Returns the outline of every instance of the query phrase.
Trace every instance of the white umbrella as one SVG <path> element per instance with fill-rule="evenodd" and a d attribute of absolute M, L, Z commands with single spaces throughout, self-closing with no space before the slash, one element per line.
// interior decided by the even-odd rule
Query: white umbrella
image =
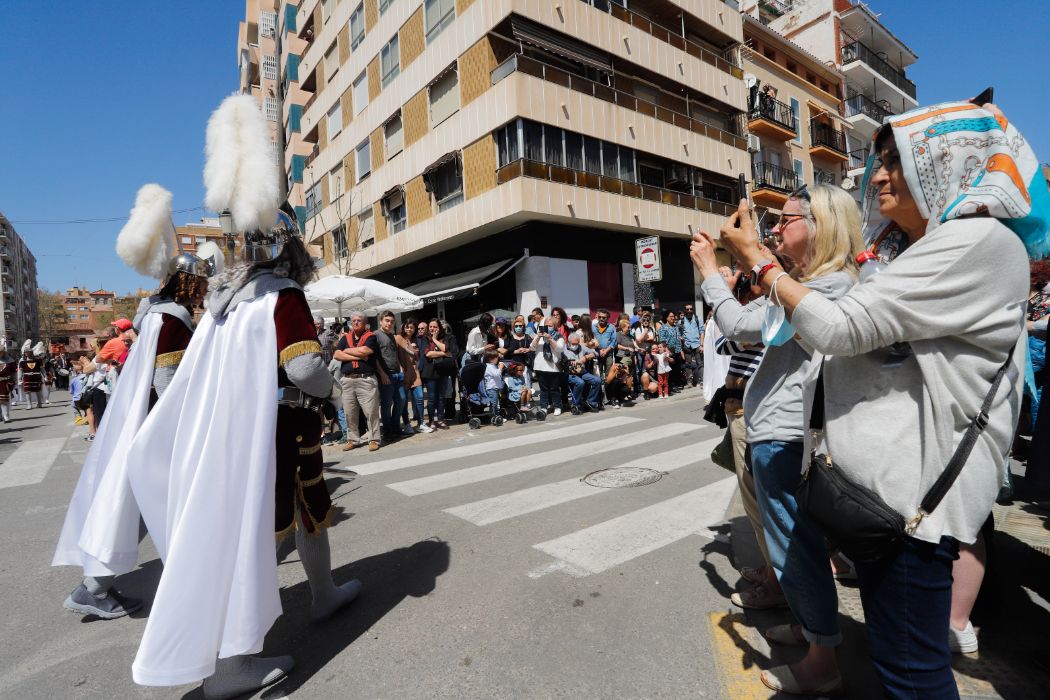
<path fill-rule="evenodd" d="M 333 275 L 321 279 L 306 286 L 304 291 L 310 308 L 317 313 L 342 317 L 352 312 L 362 312 L 372 316 L 386 310 L 400 312 L 418 309 L 423 306 L 423 301 L 417 296 L 388 284 L 371 279 L 342 275 Z"/>

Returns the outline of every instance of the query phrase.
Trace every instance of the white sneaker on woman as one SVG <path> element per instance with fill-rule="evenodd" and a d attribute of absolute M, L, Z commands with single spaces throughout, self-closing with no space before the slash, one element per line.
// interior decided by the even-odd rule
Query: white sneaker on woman
<path fill-rule="evenodd" d="M 553 412 L 554 417 L 555 416 L 559 416 L 563 413 L 561 408 L 555 408 Z"/>
<path fill-rule="evenodd" d="M 434 428 L 427 424 L 420 424 L 416 429 L 416 433 L 430 433 L 434 432 Z"/>
<path fill-rule="evenodd" d="M 973 653 L 978 651 L 979 644 L 977 636 L 970 621 L 968 621 L 966 627 L 962 630 L 957 630 L 949 623 L 949 648 L 952 653 Z"/>

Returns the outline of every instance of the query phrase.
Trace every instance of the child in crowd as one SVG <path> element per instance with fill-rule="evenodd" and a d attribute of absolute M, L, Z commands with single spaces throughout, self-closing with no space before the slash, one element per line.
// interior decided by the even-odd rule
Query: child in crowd
<path fill-rule="evenodd" d="M 656 366 L 658 385 L 658 394 L 660 398 L 665 399 L 669 398 L 669 378 L 671 370 L 670 353 L 668 347 L 663 343 L 654 343 L 652 353 Z"/>
<path fill-rule="evenodd" d="M 493 417 L 494 418 L 498 416 L 499 408 L 499 391 L 503 386 L 503 379 L 499 360 L 500 356 L 499 352 L 493 349 L 485 351 L 484 356 L 484 360 L 486 364 L 484 376 L 482 383 L 483 390 L 489 401 L 489 407 Z"/>
<path fill-rule="evenodd" d="M 85 413 L 80 406 L 80 400 L 83 396 L 84 390 L 85 376 L 82 371 L 81 360 L 75 360 L 71 368 L 70 390 L 71 394 L 71 408 L 74 413 L 74 425 L 83 425 L 87 424 L 87 419 Z"/>
<path fill-rule="evenodd" d="M 508 391 L 508 399 L 523 410 L 527 410 L 530 404 L 532 392 L 526 385 L 524 377 L 524 364 L 513 362 L 507 364 L 507 375 L 504 381 Z"/>

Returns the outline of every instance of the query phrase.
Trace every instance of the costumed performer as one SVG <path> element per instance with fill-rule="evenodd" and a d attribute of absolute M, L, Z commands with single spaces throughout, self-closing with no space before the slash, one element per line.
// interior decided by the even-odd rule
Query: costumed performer
<path fill-rule="evenodd" d="M 6 339 L 1 339 L 0 344 L 0 416 L 5 424 L 11 422 L 11 401 L 17 378 L 17 371 L 18 363 L 9 353 Z"/>
<path fill-rule="evenodd" d="M 22 357 L 18 364 L 19 383 L 23 390 L 26 402 L 26 409 L 32 408 L 35 400 L 38 409 L 43 407 L 42 391 L 43 385 L 43 371 L 41 361 L 34 356 L 31 339 L 27 339 L 22 347 Z"/>

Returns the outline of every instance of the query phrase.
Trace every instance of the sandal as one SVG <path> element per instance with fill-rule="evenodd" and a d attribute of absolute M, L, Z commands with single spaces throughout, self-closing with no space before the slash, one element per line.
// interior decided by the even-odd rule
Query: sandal
<path fill-rule="evenodd" d="M 802 636 L 800 626 L 796 624 L 782 624 L 772 626 L 764 631 L 763 635 L 767 641 L 778 644 L 792 646 L 808 646 L 809 642 Z"/>
<path fill-rule="evenodd" d="M 842 695 L 844 691 L 841 675 L 837 675 L 833 678 L 819 685 L 808 688 L 801 687 L 789 665 L 784 665 L 771 668 L 762 672 L 760 677 L 763 684 L 767 687 L 775 691 L 798 695 L 819 696 Z"/>
<path fill-rule="evenodd" d="M 735 592 L 730 596 L 733 604 L 745 609 L 763 610 L 777 608 L 788 608 L 787 602 L 782 593 L 776 594 L 766 587 L 761 585 L 757 585 L 750 589 L 742 592 Z"/>

